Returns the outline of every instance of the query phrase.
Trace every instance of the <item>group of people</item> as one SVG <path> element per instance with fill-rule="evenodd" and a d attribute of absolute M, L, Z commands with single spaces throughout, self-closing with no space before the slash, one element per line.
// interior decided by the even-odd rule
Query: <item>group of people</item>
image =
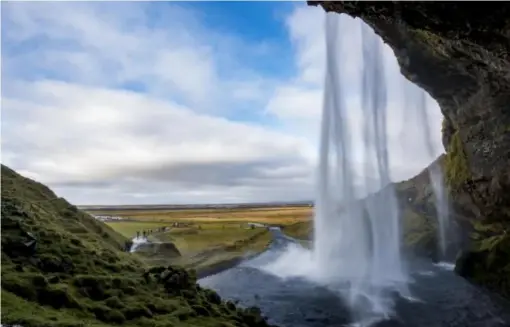
<path fill-rule="evenodd" d="M 159 233 L 165 232 L 169 230 L 169 227 L 165 227 L 167 226 L 163 227 L 159 227 L 153 230 L 154 229 L 142 230 L 141 232 L 139 231 L 136 232 L 136 238 L 140 238 L 141 235 L 144 238 L 156 232 Z"/>

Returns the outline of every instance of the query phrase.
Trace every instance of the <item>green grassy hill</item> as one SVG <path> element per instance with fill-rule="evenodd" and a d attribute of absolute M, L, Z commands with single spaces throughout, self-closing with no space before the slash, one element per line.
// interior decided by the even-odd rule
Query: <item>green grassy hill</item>
<path fill-rule="evenodd" d="M 2 275 L 1 283 L 2 307 L 1 316 L 3 324 L 19 324 L 24 327 L 85 326 L 193 326 L 268 326 L 256 308 L 242 309 L 229 302 L 222 301 L 214 291 L 203 289 L 197 285 L 194 273 L 171 267 L 157 267 L 149 268 L 135 256 L 122 251 L 127 240 L 103 223 L 98 221 L 57 196 L 46 186 L 22 176 L 2 164 L 1 215 Z"/>

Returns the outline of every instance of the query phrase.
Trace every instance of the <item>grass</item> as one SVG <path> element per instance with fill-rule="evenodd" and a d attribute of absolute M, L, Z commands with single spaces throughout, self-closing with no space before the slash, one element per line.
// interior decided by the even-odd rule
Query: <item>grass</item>
<path fill-rule="evenodd" d="M 450 188 L 453 191 L 457 190 L 463 183 L 469 179 L 471 175 L 469 167 L 468 160 L 461 140 L 458 131 L 453 134 L 446 156 L 445 165 L 445 170 L 446 180 L 447 184 Z"/>
<path fill-rule="evenodd" d="M 284 233 L 290 236 L 299 240 L 309 240 L 312 238 L 313 226 L 312 222 L 313 221 L 310 220 L 306 221 L 300 222 L 285 226 L 283 228 Z"/>
<path fill-rule="evenodd" d="M 474 231 L 472 235 L 473 242 L 469 250 L 463 252 L 457 261 L 455 270 L 458 274 L 503 296 L 510 300 L 510 227 L 508 223 L 504 221 L 493 223 L 488 223 L 480 221 L 473 221 L 473 227 Z"/>
<path fill-rule="evenodd" d="M 174 210 L 148 209 L 110 210 L 106 211 L 94 210 L 87 211 L 96 215 L 106 215 L 117 216 L 144 221 L 155 223 L 159 222 L 163 223 L 179 221 L 200 223 L 207 222 L 219 222 L 224 223 L 229 222 L 234 223 L 245 222 L 255 222 L 267 224 L 274 224 L 285 225 L 308 220 L 312 213 L 312 208 L 308 207 L 299 206 L 294 207 L 256 208 L 248 208 L 188 209 Z"/>
<path fill-rule="evenodd" d="M 184 252 L 184 255 L 173 262 L 176 265 L 189 269 L 194 269 L 200 276 L 205 275 L 219 271 L 229 267 L 241 261 L 247 255 L 254 255 L 259 253 L 266 249 L 271 240 L 271 236 L 269 232 L 265 230 L 260 230 L 255 232 L 251 236 L 231 241 L 231 240 L 199 252 L 192 254 Z"/>
<path fill-rule="evenodd" d="M 264 250 L 271 241 L 270 232 L 265 228 L 246 228 L 247 224 L 229 223 L 224 224 L 212 223 L 204 223 L 181 228 L 172 228 L 166 232 L 154 233 L 148 237 L 150 241 L 175 245 L 180 255 L 171 255 L 162 251 L 144 251 L 145 245 L 137 253 L 150 265 L 166 265 L 170 264 L 190 269 L 195 269 L 199 275 L 203 275 L 204 272 L 215 266 L 229 262 L 234 263 L 242 259 L 245 255 L 258 253 Z M 123 225 L 134 224 L 131 222 L 118 222 L 110 224 L 113 228 L 126 229 Z M 149 224 L 141 223 L 140 226 L 152 226 Z"/>
<path fill-rule="evenodd" d="M 1 317 L 3 324 L 12 325 L 18 324 L 24 327 L 139 326 L 161 327 L 166 326 L 268 326 L 256 308 L 238 308 L 233 303 L 223 301 L 214 291 L 201 288 L 196 283 L 195 273 L 175 266 L 150 266 L 139 257 L 122 251 L 127 239 L 107 225 L 98 221 L 57 196 L 44 185 L 23 177 L 12 170 L 2 165 L 1 213 L 2 241 L 1 253 L 2 257 L 1 285 L 2 305 Z"/>
<path fill-rule="evenodd" d="M 109 226 L 119 233 L 129 238 L 133 237 L 139 232 L 142 236 L 142 231 L 151 229 L 154 231 L 161 227 L 171 227 L 168 232 L 153 232 L 149 237 L 149 241 L 166 242 L 175 245 L 181 255 L 177 256 L 171 253 L 151 249 L 139 253 L 142 259 L 150 265 L 164 265 L 171 264 L 190 269 L 195 269 L 200 276 L 219 267 L 227 267 L 239 261 L 247 255 L 259 253 L 267 247 L 271 240 L 270 232 L 264 227 L 249 228 L 247 223 L 257 223 L 282 226 L 287 227 L 302 224 L 307 225 L 312 213 L 312 208 L 308 207 L 298 206 L 294 207 L 234 208 L 173 209 L 125 209 L 101 211 L 96 209 L 88 212 L 98 215 L 107 215 L 123 217 L 130 220 L 107 222 Z M 172 227 L 174 223 L 184 224 L 186 227 Z"/>
<path fill-rule="evenodd" d="M 248 239 L 260 233 L 265 233 L 267 232 L 265 228 L 254 228 L 254 229 L 242 227 L 238 224 L 219 225 L 217 224 L 203 224 L 205 225 L 200 225 L 202 229 L 192 228 L 178 229 L 156 236 L 158 240 L 173 242 L 182 253 L 196 254 L 198 252 L 208 249 L 226 245 L 247 239 Z"/>
<path fill-rule="evenodd" d="M 173 265 L 189 269 L 194 269 L 201 276 L 211 271 L 215 271 L 221 267 L 227 268 L 238 262 L 247 255 L 262 252 L 271 242 L 270 232 L 264 227 L 249 227 L 246 220 L 235 221 L 229 220 L 220 222 L 209 220 L 199 222 L 186 220 L 178 221 L 187 223 L 186 227 L 172 227 L 166 232 L 154 232 L 148 236 L 149 241 L 174 245 L 178 251 L 168 251 L 167 247 L 159 247 L 155 244 L 144 246 L 137 252 L 141 259 L 150 265 Z M 107 223 L 111 228 L 128 237 L 133 237 L 138 230 L 142 236 L 142 230 L 154 229 L 153 231 L 160 227 L 167 227 L 177 220 L 167 222 L 135 221 L 119 221 Z M 175 256 L 175 252 L 180 253 Z"/>
<path fill-rule="evenodd" d="M 144 230 L 151 230 L 149 229 L 155 230 L 159 228 L 169 226 L 169 223 L 155 222 L 150 222 L 144 221 L 140 222 L 136 221 L 116 221 L 114 222 L 106 222 L 106 225 L 110 226 L 114 230 L 125 237 L 130 239 L 136 236 L 136 232 L 140 232 L 140 233 Z"/>

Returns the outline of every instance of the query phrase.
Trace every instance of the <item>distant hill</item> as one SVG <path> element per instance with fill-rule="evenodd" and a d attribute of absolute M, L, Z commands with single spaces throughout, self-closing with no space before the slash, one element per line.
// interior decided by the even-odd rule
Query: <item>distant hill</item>
<path fill-rule="evenodd" d="M 56 195 L 47 187 L 40 183 L 24 177 L 2 164 L 1 169 L 1 224 L 2 230 L 1 239 L 2 271 L 1 288 L 2 302 L 1 319 L 3 324 L 27 327 L 130 326 L 268 326 L 256 309 L 239 309 L 232 303 L 223 302 L 214 291 L 201 289 L 197 284 L 193 273 L 170 267 L 149 267 L 135 255 L 123 251 L 127 240 L 107 226 Z"/>

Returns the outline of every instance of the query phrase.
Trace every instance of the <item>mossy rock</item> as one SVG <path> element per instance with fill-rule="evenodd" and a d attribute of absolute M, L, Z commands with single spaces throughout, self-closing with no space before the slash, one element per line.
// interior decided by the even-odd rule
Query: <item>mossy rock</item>
<path fill-rule="evenodd" d="M 428 258 L 434 261 L 438 261 L 437 231 L 437 228 L 433 222 L 433 219 L 423 214 L 418 213 L 410 209 L 406 209 L 402 214 L 403 225 L 404 243 L 405 247 L 416 255 Z"/>
<path fill-rule="evenodd" d="M 472 248 L 466 251 L 463 251 L 457 260 L 455 271 L 460 275 L 476 283 L 501 294 L 510 299 L 510 226 L 502 224 L 485 224 L 481 222 L 475 222 L 474 227 L 475 231 L 472 236 L 473 236 Z"/>
<path fill-rule="evenodd" d="M 449 147 L 448 147 L 445 160 L 445 172 L 446 182 L 451 191 L 456 191 L 467 181 L 471 178 L 471 174 L 469 166 L 468 159 L 466 154 L 461 140 L 458 131 L 452 135 Z"/>
<path fill-rule="evenodd" d="M 446 59 L 451 57 L 450 53 L 452 49 L 449 41 L 444 39 L 444 38 L 429 31 L 419 29 L 415 29 L 410 31 L 414 39 L 425 44 L 429 46 L 428 48 L 432 50 L 435 54 L 442 58 Z"/>

